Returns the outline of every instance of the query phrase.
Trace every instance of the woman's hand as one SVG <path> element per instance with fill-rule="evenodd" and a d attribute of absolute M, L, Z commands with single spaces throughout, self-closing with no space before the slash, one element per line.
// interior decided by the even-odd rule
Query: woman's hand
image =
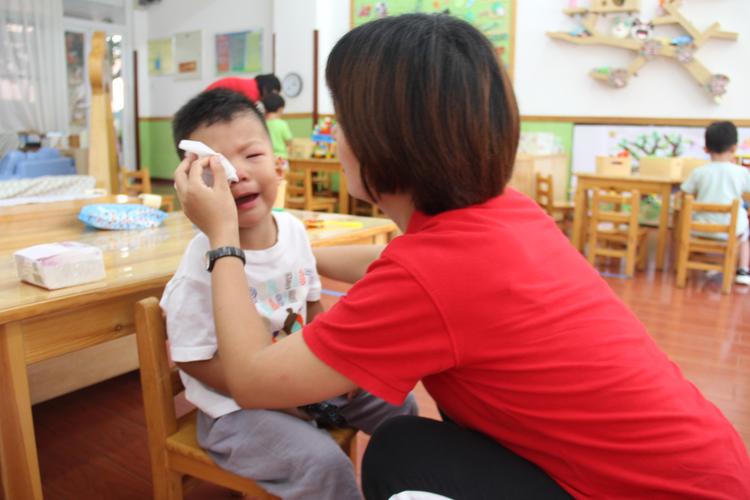
<path fill-rule="evenodd" d="M 207 235 L 213 247 L 222 246 L 239 246 L 238 223 L 237 209 L 223 168 L 217 156 L 206 157 L 198 159 L 194 154 L 188 153 L 175 171 L 175 187 L 183 210 L 187 217 L 203 232 Z M 204 169 L 210 169 L 214 179 L 213 186 L 208 186 L 204 181 L 202 175 Z"/>

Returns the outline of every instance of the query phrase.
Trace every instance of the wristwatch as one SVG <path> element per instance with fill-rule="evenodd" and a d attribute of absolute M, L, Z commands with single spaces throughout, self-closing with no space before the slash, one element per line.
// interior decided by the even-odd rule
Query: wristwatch
<path fill-rule="evenodd" d="M 216 261 L 221 258 L 230 256 L 239 258 L 245 265 L 245 256 L 244 252 L 241 248 L 225 246 L 212 250 L 206 252 L 205 259 L 206 270 L 210 273 L 213 269 Z"/>

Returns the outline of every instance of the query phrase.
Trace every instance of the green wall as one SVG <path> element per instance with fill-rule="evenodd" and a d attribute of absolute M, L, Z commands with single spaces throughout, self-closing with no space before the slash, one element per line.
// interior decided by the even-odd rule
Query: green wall
<path fill-rule="evenodd" d="M 174 170 L 177 166 L 179 162 L 172 137 L 171 120 L 161 120 L 147 121 L 141 120 L 139 124 L 140 142 L 140 163 L 142 168 L 147 167 L 150 171 L 152 177 L 160 179 L 172 179 Z"/>
<path fill-rule="evenodd" d="M 179 160 L 174 147 L 170 120 L 142 120 L 139 124 L 140 138 L 140 161 L 142 166 L 149 168 L 153 177 L 164 179 L 171 179 Z M 570 159 L 572 155 L 573 129 L 575 125 L 571 122 L 522 122 L 521 131 L 526 132 L 548 132 L 558 136 L 563 147 Z M 294 137 L 309 137 L 312 132 L 312 120 L 308 118 L 289 118 L 288 121 Z"/>

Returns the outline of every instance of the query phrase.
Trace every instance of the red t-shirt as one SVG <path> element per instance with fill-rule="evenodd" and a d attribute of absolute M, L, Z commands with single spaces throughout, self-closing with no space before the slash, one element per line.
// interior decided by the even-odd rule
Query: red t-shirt
<path fill-rule="evenodd" d="M 393 240 L 363 278 L 328 312 L 319 316 L 302 331 L 307 345 L 320 359 L 365 389 L 397 405 L 420 379 L 441 409 L 457 423 L 484 433 L 542 468 L 573 496 L 593 498 L 634 497 L 642 498 L 675 497 L 750 498 L 750 461 L 740 437 L 718 409 L 707 401 L 655 344 L 644 327 L 533 201 L 509 188 L 504 194 L 483 204 L 430 216 L 415 212 L 405 234 Z"/>
<path fill-rule="evenodd" d="M 260 91 L 256 80 L 252 78 L 227 77 L 218 80 L 214 82 L 205 89 L 210 90 L 217 88 L 226 88 L 245 95 L 250 101 L 254 103 L 260 100 Z"/>

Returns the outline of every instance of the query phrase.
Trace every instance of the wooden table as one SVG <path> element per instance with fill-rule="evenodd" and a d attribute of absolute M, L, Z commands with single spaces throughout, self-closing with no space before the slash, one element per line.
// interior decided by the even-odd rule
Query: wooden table
<path fill-rule="evenodd" d="M 137 231 L 100 231 L 87 228 L 75 218 L 77 202 L 65 202 L 60 205 L 49 204 L 14 207 L 14 215 L 0 210 L 0 467 L 4 498 L 8 500 L 41 499 L 42 495 L 31 408 L 33 401 L 50 397 L 135 369 L 137 365 L 134 332 L 133 306 L 136 301 L 149 296 L 160 296 L 165 285 L 175 271 L 187 243 L 197 232 L 181 211 L 171 213 L 160 228 Z M 50 291 L 17 281 L 12 252 L 29 245 L 71 239 L 103 248 L 107 278 L 103 281 L 54 291 Z M 398 230 L 391 220 L 335 214 L 308 213 L 288 210 L 300 218 L 316 217 L 326 220 L 361 220 L 362 228 L 317 229 L 309 231 L 312 246 L 321 246 L 385 241 Z M 31 398 L 36 390 L 42 391 L 44 396 Z M 45 381 L 34 386 L 34 379 Z"/>
<path fill-rule="evenodd" d="M 618 191 L 637 190 L 642 194 L 652 194 L 659 195 L 662 201 L 659 219 L 656 263 L 657 269 L 662 269 L 664 260 L 669 227 L 670 200 L 673 188 L 681 184 L 681 179 L 673 179 L 639 176 L 616 176 L 600 175 L 593 173 L 576 173 L 577 179 L 577 187 L 574 201 L 575 205 L 572 244 L 582 252 L 584 245 L 583 237 L 588 209 L 587 205 L 588 199 L 587 192 L 592 189 L 616 190 Z"/>
<path fill-rule="evenodd" d="M 341 213 L 349 213 L 349 198 L 347 185 L 345 175 L 338 159 L 297 159 L 289 158 L 290 169 L 311 170 L 314 172 L 324 172 L 337 173 L 340 175 L 339 182 L 339 194 L 338 192 L 339 203 L 338 208 Z"/>

